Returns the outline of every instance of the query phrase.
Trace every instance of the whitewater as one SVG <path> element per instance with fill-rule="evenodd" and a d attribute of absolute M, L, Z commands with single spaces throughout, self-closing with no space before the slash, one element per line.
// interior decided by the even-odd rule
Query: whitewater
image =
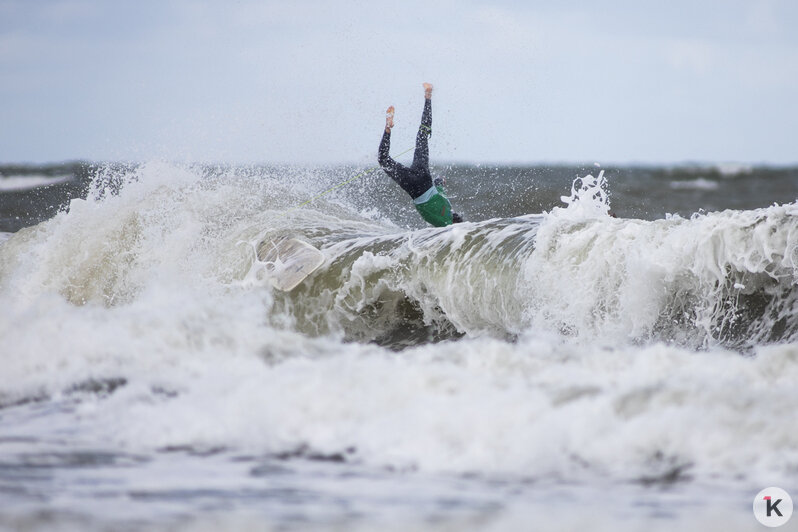
<path fill-rule="evenodd" d="M 776 485 L 798 495 L 798 388 L 798 203 L 645 218 L 613 216 L 604 172 L 582 173 L 551 208 L 517 216 L 480 218 L 444 228 L 421 227 L 393 212 L 413 206 L 381 198 L 389 213 L 363 198 L 379 179 L 377 175 L 295 210 L 321 188 L 318 175 L 299 169 L 206 168 L 157 162 L 137 166 L 99 168 L 88 192 L 45 221 L 0 236 L 0 528 L 46 530 L 150 529 L 155 530 L 516 530 L 752 530 L 759 526 L 751 512 L 752 497 L 763 488 Z M 321 251 L 326 262 L 291 293 L 272 289 L 267 266 L 255 254 L 260 242 L 287 236 L 303 239 Z M 702 185 L 667 187 L 707 193 L 728 184 Z"/>

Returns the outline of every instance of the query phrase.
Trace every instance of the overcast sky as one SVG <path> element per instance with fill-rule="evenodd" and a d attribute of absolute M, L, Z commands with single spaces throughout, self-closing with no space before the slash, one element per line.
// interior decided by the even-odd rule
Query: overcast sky
<path fill-rule="evenodd" d="M 589 162 L 612 163 L 744 162 L 777 164 L 798 163 L 798 3 L 792 0 L 550 1 L 198 1 L 0 0 L 0 162 L 44 162 L 81 158 L 93 160 L 145 160 L 159 158 L 184 161 L 326 163 L 349 162 L 368 164 L 374 162 L 388 104 L 396 105 L 393 153 L 411 147 L 423 104 L 422 81 L 434 82 L 432 162 L 457 161 L 476 163 Z"/>

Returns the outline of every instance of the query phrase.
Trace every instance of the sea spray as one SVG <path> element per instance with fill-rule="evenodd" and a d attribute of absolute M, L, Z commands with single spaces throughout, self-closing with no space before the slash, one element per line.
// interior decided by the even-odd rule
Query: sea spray
<path fill-rule="evenodd" d="M 571 336 L 612 343 L 664 340 L 695 347 L 719 344 L 746 349 L 763 342 L 793 340 L 796 332 L 796 296 L 792 287 L 796 278 L 797 221 L 793 204 L 746 211 L 729 211 L 697 215 L 687 220 L 675 215 L 659 221 L 621 220 L 608 217 L 609 208 L 601 180 L 587 179 L 580 189 L 575 187 L 570 198 L 563 198 L 569 207 L 553 209 L 538 228 L 535 253 L 525 265 L 526 278 L 537 302 L 526 310 L 534 327 L 553 328 Z"/>
<path fill-rule="evenodd" d="M 563 205 L 544 213 L 492 218 L 445 228 L 413 229 L 387 216 L 363 216 L 360 191 L 325 199 L 286 215 L 286 210 L 319 189 L 319 173 L 185 168 L 156 162 L 96 181 L 95 193 L 42 224 L 20 231 L 0 245 L 0 492 L 0 526 L 14 514 L 38 523 L 79 519 L 75 528 L 169 527 L 187 515 L 245 512 L 259 526 L 311 528 L 319 522 L 372 525 L 381 519 L 402 524 L 411 515 L 428 528 L 457 508 L 467 526 L 480 526 L 498 514 L 497 525 L 563 524 L 561 515 L 584 515 L 575 528 L 594 527 L 596 513 L 632 529 L 694 525 L 696 512 L 706 511 L 706 527 L 726 530 L 747 522 L 751 494 L 768 485 L 796 485 L 798 437 L 789 420 L 798 406 L 795 326 L 796 208 L 794 204 L 654 220 L 611 218 L 601 179 L 580 179 Z M 325 255 L 326 264 L 292 292 L 277 292 L 259 272 L 253 246 L 274 235 L 292 235 L 310 242 Z"/>

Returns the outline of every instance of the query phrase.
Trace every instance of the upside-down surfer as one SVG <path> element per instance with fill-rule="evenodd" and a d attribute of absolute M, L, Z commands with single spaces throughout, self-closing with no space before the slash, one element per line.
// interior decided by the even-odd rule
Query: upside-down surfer
<path fill-rule="evenodd" d="M 389 156 L 391 130 L 393 126 L 394 107 L 390 106 L 386 112 L 386 126 L 379 149 L 378 161 L 383 170 L 410 195 L 420 215 L 432 225 L 440 227 L 464 221 L 459 214 L 452 212 L 451 205 L 445 194 L 440 178 L 433 181 L 429 168 L 429 158 L 428 139 L 431 134 L 431 96 L 433 88 L 430 83 L 424 83 L 425 101 L 421 122 L 417 135 L 413 163 L 409 168 L 397 162 Z"/>

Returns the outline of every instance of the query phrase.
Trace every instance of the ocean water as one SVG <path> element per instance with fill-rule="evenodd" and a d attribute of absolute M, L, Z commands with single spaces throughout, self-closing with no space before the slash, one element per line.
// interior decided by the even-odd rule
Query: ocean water
<path fill-rule="evenodd" d="M 652 168 L 440 166 L 455 207 L 468 221 L 446 228 L 425 227 L 402 192 L 379 172 L 372 172 L 299 208 L 308 199 L 367 170 L 363 168 L 192 166 L 155 162 L 137 165 L 79 163 L 41 167 L 1 167 L 0 213 L 0 530 L 757 530 L 751 507 L 755 493 L 771 485 L 798 494 L 798 169 L 719 166 Z M 255 251 L 261 241 L 293 235 L 321 249 L 326 262 L 292 292 L 275 291 Z M 795 519 L 782 529 L 798 530 Z"/>

